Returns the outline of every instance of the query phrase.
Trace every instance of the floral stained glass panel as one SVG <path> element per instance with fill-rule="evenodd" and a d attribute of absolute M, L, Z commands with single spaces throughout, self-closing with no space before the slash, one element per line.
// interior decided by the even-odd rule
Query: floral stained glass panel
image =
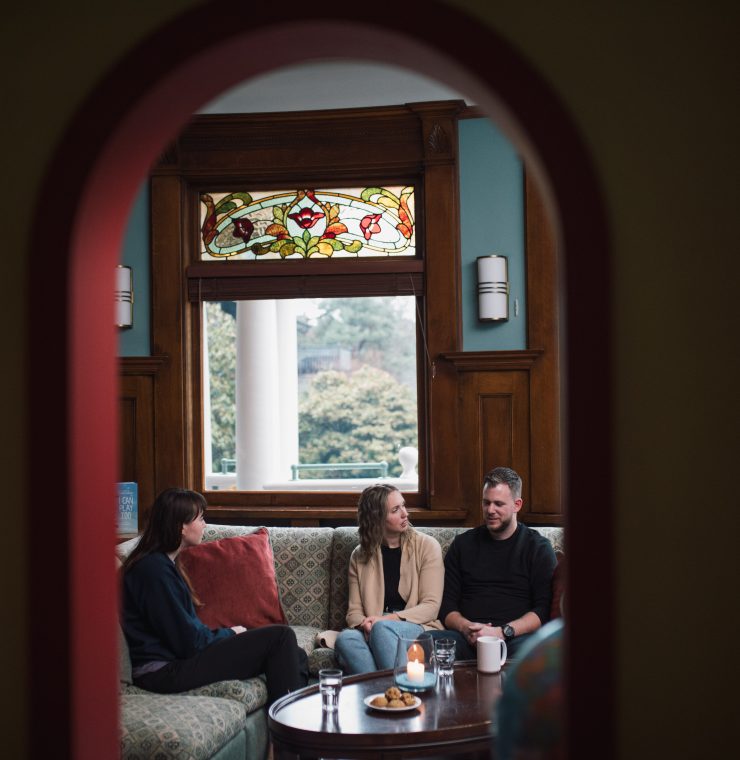
<path fill-rule="evenodd" d="M 206 261 L 225 259 L 285 259 L 333 257 L 415 256 L 414 187 L 391 186 L 385 187 L 218 193 L 202 193 L 200 197 L 201 248 L 200 259 Z"/>

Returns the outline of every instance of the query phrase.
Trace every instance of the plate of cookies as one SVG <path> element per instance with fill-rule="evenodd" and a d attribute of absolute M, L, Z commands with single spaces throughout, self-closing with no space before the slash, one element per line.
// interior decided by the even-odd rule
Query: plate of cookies
<path fill-rule="evenodd" d="M 396 712 L 406 711 L 416 709 L 421 703 L 421 699 L 409 692 L 405 692 L 394 686 L 387 689 L 384 693 L 380 693 L 367 696 L 363 701 L 366 706 L 372 709 L 381 711 Z"/>

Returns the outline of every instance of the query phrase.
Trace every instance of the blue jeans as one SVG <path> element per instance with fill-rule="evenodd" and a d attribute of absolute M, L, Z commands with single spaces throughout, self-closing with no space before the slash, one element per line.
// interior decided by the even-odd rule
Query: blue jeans
<path fill-rule="evenodd" d="M 421 625 L 401 621 L 387 620 L 379 620 L 373 626 L 367 642 L 362 631 L 355 629 L 344 629 L 338 636 L 335 645 L 335 654 L 338 662 L 346 674 L 355 674 L 371 672 L 394 667 L 398 638 L 416 638 L 425 631 Z"/>

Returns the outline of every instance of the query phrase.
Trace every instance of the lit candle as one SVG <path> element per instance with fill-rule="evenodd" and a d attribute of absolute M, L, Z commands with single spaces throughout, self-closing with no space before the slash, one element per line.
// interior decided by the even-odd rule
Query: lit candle
<path fill-rule="evenodd" d="M 410 683 L 423 683 L 424 679 L 424 664 L 416 661 L 409 661 L 407 665 L 407 676 Z"/>
<path fill-rule="evenodd" d="M 424 679 L 424 652 L 422 647 L 415 642 L 409 649 L 407 653 L 408 658 L 407 669 L 407 676 L 410 683 L 423 683 Z"/>

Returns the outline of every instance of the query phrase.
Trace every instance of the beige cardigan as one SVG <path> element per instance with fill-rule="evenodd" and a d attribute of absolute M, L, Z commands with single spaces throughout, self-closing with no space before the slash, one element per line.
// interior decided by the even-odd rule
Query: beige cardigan
<path fill-rule="evenodd" d="M 400 569 L 399 594 L 406 600 L 406 607 L 399 615 L 406 621 L 422 625 L 426 629 L 444 629 L 437 617 L 441 603 L 444 583 L 444 569 L 441 548 L 436 539 L 409 528 L 402 553 Z M 382 558 L 380 547 L 368 563 L 358 561 L 359 545 L 351 554 L 348 578 L 349 586 L 349 600 L 346 620 L 348 627 L 353 628 L 359 625 L 366 616 L 383 615 L 384 587 Z"/>

